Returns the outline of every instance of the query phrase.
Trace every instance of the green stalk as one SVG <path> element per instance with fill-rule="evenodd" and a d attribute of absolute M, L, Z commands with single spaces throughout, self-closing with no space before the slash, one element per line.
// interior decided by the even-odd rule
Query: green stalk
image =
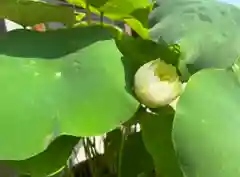
<path fill-rule="evenodd" d="M 103 24 L 104 12 L 100 12 L 100 23 L 103 28 Z"/>
<path fill-rule="evenodd" d="M 124 147 L 125 143 L 128 133 L 129 128 L 124 126 L 122 126 L 122 134 L 120 147 L 119 151 L 118 162 L 118 175 L 116 176 L 121 177 L 122 177 L 121 171 L 122 163 L 122 159 Z"/>
<path fill-rule="evenodd" d="M 74 177 L 74 175 L 71 169 L 66 165 L 67 177 Z M 65 176 L 65 175 L 64 174 L 64 176 Z"/>
<path fill-rule="evenodd" d="M 86 0 L 86 13 L 87 21 L 88 25 L 90 25 L 92 21 L 91 16 L 90 4 L 89 4 L 88 0 Z"/>

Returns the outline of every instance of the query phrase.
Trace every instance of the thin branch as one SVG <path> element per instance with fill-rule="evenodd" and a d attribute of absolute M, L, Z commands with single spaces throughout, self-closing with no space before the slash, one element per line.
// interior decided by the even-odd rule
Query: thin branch
<path fill-rule="evenodd" d="M 120 147 L 119 151 L 118 162 L 118 177 L 122 177 L 121 171 L 122 163 L 122 159 L 124 147 L 126 139 L 128 134 L 129 128 L 124 126 L 122 126 L 122 134 Z"/>
<path fill-rule="evenodd" d="M 86 13 L 87 21 L 88 25 L 90 25 L 92 21 L 91 16 L 90 4 L 89 4 L 88 0 L 86 0 Z"/>
<path fill-rule="evenodd" d="M 104 20 L 104 12 L 100 12 L 100 22 L 101 26 L 103 26 Z"/>

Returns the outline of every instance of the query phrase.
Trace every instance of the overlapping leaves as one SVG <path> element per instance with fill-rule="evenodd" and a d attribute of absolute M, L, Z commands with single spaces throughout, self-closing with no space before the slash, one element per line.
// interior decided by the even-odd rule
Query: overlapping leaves
<path fill-rule="evenodd" d="M 147 39 L 148 37 L 149 39 L 147 28 L 148 30 L 148 16 L 150 12 L 152 9 L 152 2 L 151 4 L 149 0 L 137 0 L 139 1 L 131 0 L 120 0 L 122 1 L 116 0 L 66 0 L 71 4 L 73 4 L 84 8 L 90 10 L 90 11 L 99 15 L 103 15 L 111 19 L 116 20 L 123 20 L 142 37 Z"/>
<path fill-rule="evenodd" d="M 159 6 L 150 14 L 150 23 L 151 27 L 150 34 L 151 38 L 156 42 L 163 38 L 167 43 L 178 43 L 181 47 L 181 60 L 180 67 L 182 74 L 186 76 L 206 67 L 210 67 L 225 68 L 231 66 L 235 60 L 240 54 L 239 45 L 240 47 L 240 35 L 239 31 L 240 25 L 240 9 L 232 5 L 216 1 L 206 0 L 207 1 L 197 0 L 184 0 L 162 1 L 158 1 Z"/>
<path fill-rule="evenodd" d="M 57 149 L 61 151 L 62 143 L 67 143 L 63 153 L 56 156 L 52 152 L 57 150 L 43 152 L 53 140 L 62 135 L 87 136 L 101 134 L 111 130 L 118 126 L 132 117 L 138 107 L 138 101 L 132 96 L 125 70 L 125 65 L 123 56 L 119 51 L 111 34 L 106 28 L 98 26 L 84 27 L 45 32 L 45 33 L 23 30 L 18 30 L 6 33 L 2 36 L 0 44 L 0 57 L 1 67 L 0 78 L 1 88 L 0 115 L 1 119 L 0 130 L 0 141 L 4 145 L 0 147 L 0 160 L 13 160 L 8 163 L 13 166 L 19 171 L 34 174 L 48 174 L 55 171 L 64 165 L 72 148 L 76 142 L 76 138 L 60 140 L 51 149 Z M 54 158 L 59 159 L 59 161 L 54 161 Z"/>

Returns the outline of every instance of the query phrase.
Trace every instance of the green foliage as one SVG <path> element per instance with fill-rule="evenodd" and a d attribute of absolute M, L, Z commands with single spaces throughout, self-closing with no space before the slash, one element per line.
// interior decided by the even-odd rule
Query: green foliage
<path fill-rule="evenodd" d="M 116 0 L 67 0 L 69 3 L 80 6 L 85 8 L 87 7 L 87 3 L 91 6 L 90 9 L 92 11 L 98 13 L 103 12 L 105 16 L 107 16 L 113 19 L 121 19 L 125 17 L 131 17 L 131 13 L 135 13 L 133 12 L 138 9 L 144 8 L 150 5 L 149 1 L 147 0 L 138 0 L 136 4 L 136 1 L 134 0 L 120 0 L 122 1 Z"/>
<path fill-rule="evenodd" d="M 148 17 L 152 9 L 152 5 L 148 5 L 147 7 L 138 9 L 132 12 L 131 14 L 132 18 L 125 18 L 124 20 L 133 30 L 137 32 L 139 36 L 140 36 L 144 39 L 149 39 L 148 24 Z"/>
<path fill-rule="evenodd" d="M 141 132 L 137 132 L 129 135 L 126 140 L 123 150 L 122 155 L 122 160 L 121 171 L 122 177 L 137 177 L 141 175 L 147 175 L 150 177 L 154 175 L 154 167 L 152 158 L 144 146 L 144 144 L 142 138 L 142 134 Z"/>
<path fill-rule="evenodd" d="M 70 3 L 74 5 L 80 6 L 88 9 L 92 12 L 99 15 L 103 14 L 105 16 L 111 19 L 118 20 L 123 20 L 131 27 L 142 37 L 145 39 L 149 39 L 148 32 L 148 16 L 152 9 L 153 4 L 148 1 L 150 0 L 124 0 L 118 1 L 120 0 L 66 0 Z"/>
<path fill-rule="evenodd" d="M 19 173 L 24 174 L 29 174 L 33 177 L 44 177 L 50 175 L 52 175 L 62 170 L 66 164 L 66 161 L 70 156 L 74 147 L 78 142 L 80 138 L 68 136 L 61 136 L 52 142 L 47 149 L 43 152 L 26 160 L 18 161 L 3 161 L 3 164 L 4 163 L 15 170 Z"/>
<path fill-rule="evenodd" d="M 122 60 L 122 54 L 118 51 L 114 42 L 108 30 L 96 26 L 53 31 L 42 33 L 20 30 L 14 31 L 6 34 L 0 41 L 0 60 L 1 66 L 0 79 L 2 84 L 0 96 L 4 102 L 1 102 L 0 111 L 0 116 L 5 118 L 0 125 L 0 134 L 5 135 L 0 137 L 1 142 L 6 145 L 0 148 L 0 159 L 22 160 L 43 151 L 52 139 L 62 134 L 67 134 L 77 136 L 89 136 L 103 133 L 119 125 L 130 118 L 134 114 L 138 107 L 138 103 L 132 95 L 126 77 Z"/>
<path fill-rule="evenodd" d="M 151 14 L 149 19 L 151 24 L 150 35 L 152 39 L 157 42 L 163 39 L 170 44 L 177 42 L 181 47 L 181 56 L 180 69 L 185 78 L 199 70 L 205 68 L 210 68 L 214 67 L 221 68 L 226 68 L 232 65 L 233 63 L 240 54 L 239 45 L 240 47 L 240 37 L 239 33 L 240 23 L 240 9 L 231 5 L 214 1 L 190 0 L 174 0 L 172 1 L 159 1 L 160 6 L 155 9 Z"/>
<path fill-rule="evenodd" d="M 239 128 L 238 126 L 240 122 L 238 111 L 240 92 L 239 82 L 233 72 L 222 70 L 204 70 L 191 77 L 182 96 L 180 98 L 177 108 L 173 128 L 173 139 L 176 151 L 180 160 L 182 169 L 187 177 L 197 176 L 202 177 L 210 177 L 214 176 L 223 177 L 230 176 L 232 177 L 240 175 L 239 168 L 239 153 Z"/>
<path fill-rule="evenodd" d="M 58 6 L 42 2 L 43 1 L 33 0 L 1 0 L 0 5 L 0 18 L 6 18 L 20 24 L 24 26 L 32 26 L 39 23 L 50 22 L 61 22 L 65 24 L 70 26 L 74 24 L 75 22 L 75 18 L 73 9 L 68 7 Z"/>
<path fill-rule="evenodd" d="M 173 139 L 176 151 L 180 160 L 182 169 L 187 177 L 199 176 L 200 177 L 210 177 L 214 176 L 223 177 L 230 176 L 232 177 L 240 175 L 239 168 L 240 163 L 239 162 L 240 155 L 239 145 L 239 126 L 240 121 L 238 112 L 240 112 L 238 108 L 240 96 L 240 91 L 239 82 L 233 72 L 222 70 L 203 70 L 192 76 L 189 81 L 183 94 L 180 98 L 177 108 L 173 128 Z"/>
<path fill-rule="evenodd" d="M 142 140 L 142 133 L 140 132 L 130 132 L 126 137 L 126 141 L 125 139 L 124 145 L 121 153 L 121 146 L 122 136 L 124 136 L 123 132 L 119 129 L 115 129 L 115 130 L 108 133 L 107 136 L 105 144 L 106 144 L 105 151 L 105 158 L 108 163 L 109 163 L 108 166 L 110 170 L 113 174 L 118 172 L 118 170 L 122 171 L 121 172 L 121 176 L 124 177 L 137 177 L 140 175 L 146 175 L 150 177 L 153 176 L 154 172 L 154 167 L 152 158 L 148 152 L 147 151 Z M 119 170 L 118 167 L 118 159 L 121 154 L 121 163 L 120 168 Z"/>
<path fill-rule="evenodd" d="M 172 46 L 171 50 L 169 45 L 168 45 L 163 41 L 160 42 L 162 43 L 156 43 L 150 40 L 139 38 L 134 38 L 130 36 L 126 35 L 122 35 L 120 39 L 116 41 L 118 48 L 125 57 L 130 58 L 130 60 L 126 60 L 126 62 L 131 63 L 130 66 L 131 66 L 130 70 L 133 70 L 133 75 L 139 67 L 148 62 L 155 59 L 160 58 L 166 62 L 166 63 L 171 64 L 177 66 L 179 62 L 179 50 L 177 46 Z"/>
<path fill-rule="evenodd" d="M 139 113 L 139 117 L 142 130 L 143 140 L 146 147 L 150 154 L 152 155 L 157 173 L 158 176 L 169 177 L 181 177 L 183 176 L 180 169 L 178 165 L 178 161 L 173 148 L 172 140 L 171 135 L 172 127 L 172 123 L 174 115 L 174 110 L 170 107 L 164 107 L 153 113 L 149 113 L 143 110 Z"/>
<path fill-rule="evenodd" d="M 74 147 L 81 137 L 93 136 L 106 133 L 105 146 L 105 152 L 102 156 L 98 154 L 86 162 L 91 172 L 96 164 L 100 168 L 94 176 L 128 177 L 234 177 L 239 176 L 239 159 L 238 126 L 239 122 L 238 111 L 240 73 L 239 69 L 240 41 L 240 9 L 232 5 L 212 0 L 157 0 L 157 4 L 144 0 L 67 0 L 74 7 L 67 7 L 55 5 L 37 0 L 1 0 L 0 5 L 0 18 L 6 18 L 25 26 L 31 26 L 41 23 L 60 22 L 66 25 L 67 29 L 52 30 L 41 32 L 23 29 L 2 34 L 0 40 L 0 80 L 1 86 L 0 99 L 0 142 L 0 162 L 12 168 L 21 174 L 36 177 L 57 176 L 66 165 Z M 184 81 L 189 80 L 186 89 L 180 97 L 175 110 L 170 107 L 164 107 L 154 110 L 150 113 L 147 108 L 142 108 L 133 93 L 133 81 L 135 73 L 140 66 L 158 58 L 175 66 Z M 103 17 L 127 23 L 138 35 L 134 37 L 113 25 L 106 24 L 102 21 Z M 101 15 L 101 22 L 94 22 L 91 18 L 91 13 Z M 75 6 L 82 6 L 87 13 L 75 13 Z M 141 124 L 141 132 L 132 131 L 131 125 Z M 71 176 L 74 168 L 63 174 L 67 177 Z M 85 17 L 87 22 L 81 21 Z M 157 174 L 153 174 L 154 169 Z"/>

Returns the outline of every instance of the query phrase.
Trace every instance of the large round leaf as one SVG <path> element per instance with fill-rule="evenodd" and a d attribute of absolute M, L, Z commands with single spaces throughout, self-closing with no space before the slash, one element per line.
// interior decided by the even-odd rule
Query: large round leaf
<path fill-rule="evenodd" d="M 177 105 L 175 118 L 173 128 L 173 138 L 175 149 L 180 160 L 181 166 L 186 176 L 187 177 L 235 177 L 240 176 L 240 142 L 239 138 L 240 128 L 239 130 L 240 120 L 239 114 L 240 108 L 240 87 L 238 79 L 232 72 L 223 70 L 212 70 L 202 70 L 191 77 L 184 92 L 181 96 Z"/>
<path fill-rule="evenodd" d="M 150 22 L 151 26 L 150 33 L 151 38 L 156 42 L 163 39 L 169 43 L 179 43 L 181 48 L 181 59 L 180 68 L 183 75 L 187 77 L 191 74 L 201 69 L 210 67 L 225 68 L 231 66 L 235 60 L 240 54 L 239 45 L 240 47 L 240 37 L 239 33 L 240 23 L 240 9 L 232 5 L 216 1 L 206 0 L 207 1 L 199 0 L 175 0 L 169 1 L 163 0 L 159 0 L 160 6 L 153 11 L 150 16 Z"/>
<path fill-rule="evenodd" d="M 71 29 L 67 29 L 56 31 L 52 31 L 44 33 L 22 30 L 13 31 L 6 34 L 0 38 L 0 82 L 1 86 L 0 99 L 0 115 L 1 119 L 0 126 L 0 141 L 2 145 L 0 148 L 0 159 L 5 160 L 20 160 L 37 154 L 45 149 L 51 140 L 60 135 L 64 134 L 78 136 L 87 136 L 101 134 L 114 128 L 130 118 L 135 112 L 139 104 L 131 94 L 125 74 L 125 68 L 122 62 L 122 55 L 118 50 L 109 32 L 101 27 L 96 26 Z"/>

